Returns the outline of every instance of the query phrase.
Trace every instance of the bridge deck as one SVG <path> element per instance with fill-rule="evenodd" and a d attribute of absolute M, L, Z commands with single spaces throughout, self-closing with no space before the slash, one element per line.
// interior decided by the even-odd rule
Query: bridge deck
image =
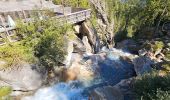
<path fill-rule="evenodd" d="M 84 21 L 89 18 L 90 18 L 91 14 L 91 10 L 89 9 L 75 9 L 78 11 L 72 11 L 72 13 L 67 14 L 63 14 L 57 15 L 51 18 L 54 18 L 58 20 L 62 23 L 76 24 L 77 23 Z M 8 33 L 12 33 L 13 30 L 14 32 L 16 28 L 14 27 L 7 27 L 10 26 L 6 23 L 2 24 L 0 26 L 0 45 L 5 43 L 2 42 L 4 38 L 3 34 L 5 34 L 6 37 L 4 37 L 9 39 L 12 35 Z M 31 18 L 30 18 L 23 19 L 27 22 L 28 21 L 31 21 Z"/>

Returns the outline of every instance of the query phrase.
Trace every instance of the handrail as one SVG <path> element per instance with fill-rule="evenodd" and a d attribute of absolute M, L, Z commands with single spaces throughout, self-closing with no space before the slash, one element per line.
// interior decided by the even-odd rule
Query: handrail
<path fill-rule="evenodd" d="M 64 23 L 68 23 L 73 24 L 84 21 L 85 20 L 89 18 L 90 18 L 91 13 L 91 9 L 86 9 L 88 10 L 84 10 L 76 12 L 70 14 L 62 15 L 53 17 L 51 18 L 59 19 L 59 22 L 62 26 L 63 24 Z M 0 33 L 11 31 L 17 29 L 14 27 L 10 27 L 6 28 L 8 27 L 3 28 L 5 27 L 1 28 Z M 8 33 L 7 35 L 9 36 Z M 1 42 L 0 44 L 1 46 Z M 30 20 L 31 22 L 31 19 Z M 60 23 L 61 22 L 63 23 Z"/>

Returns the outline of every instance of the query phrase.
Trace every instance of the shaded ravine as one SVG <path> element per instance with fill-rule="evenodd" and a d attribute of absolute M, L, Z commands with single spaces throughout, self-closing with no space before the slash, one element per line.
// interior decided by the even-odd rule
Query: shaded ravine
<path fill-rule="evenodd" d="M 134 67 L 132 66 L 134 65 L 129 62 L 120 58 L 122 54 L 123 55 L 126 55 L 128 53 L 121 52 L 117 52 L 116 48 L 111 51 L 108 51 L 105 59 L 99 59 L 101 58 L 96 55 L 95 57 L 91 57 L 96 61 L 91 68 L 96 74 L 96 77 L 87 85 L 85 81 L 74 81 L 67 83 L 59 83 L 51 87 L 39 89 L 35 94 L 33 97 L 27 97 L 23 99 L 25 100 L 88 100 L 89 93 L 96 88 L 109 85 L 113 86 L 120 82 L 121 80 L 130 78 L 134 76 L 135 74 Z M 93 62 L 93 59 L 92 60 Z"/>

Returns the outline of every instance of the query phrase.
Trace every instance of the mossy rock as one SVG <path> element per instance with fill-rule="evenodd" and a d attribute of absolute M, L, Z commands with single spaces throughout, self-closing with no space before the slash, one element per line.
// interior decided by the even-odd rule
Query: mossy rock
<path fill-rule="evenodd" d="M 154 45 L 152 47 L 154 51 L 156 51 L 164 48 L 165 45 L 164 44 L 162 41 L 155 41 Z"/>
<path fill-rule="evenodd" d="M 168 51 L 166 52 L 165 53 L 165 57 L 168 59 L 170 59 L 170 52 Z"/>
<path fill-rule="evenodd" d="M 166 69 L 168 71 L 170 71 L 170 62 L 165 62 L 167 63 L 162 64 L 162 67 Z"/>
<path fill-rule="evenodd" d="M 155 52 L 159 50 L 162 50 L 165 46 L 165 44 L 161 41 L 153 41 L 155 42 L 151 42 L 143 44 L 141 47 L 146 49 L 147 50 L 153 50 L 151 51 Z"/>

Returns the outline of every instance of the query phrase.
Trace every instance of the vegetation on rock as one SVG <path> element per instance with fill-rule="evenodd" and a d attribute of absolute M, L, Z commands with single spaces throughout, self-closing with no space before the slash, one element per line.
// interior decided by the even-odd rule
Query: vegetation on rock
<path fill-rule="evenodd" d="M 136 95 L 136 100 L 169 100 L 170 98 L 170 75 L 168 74 L 164 76 L 161 76 L 157 73 L 159 72 L 151 72 L 153 73 L 148 73 L 142 76 L 138 76 L 135 81 L 134 84 L 134 88 L 133 86 L 134 92 Z"/>

